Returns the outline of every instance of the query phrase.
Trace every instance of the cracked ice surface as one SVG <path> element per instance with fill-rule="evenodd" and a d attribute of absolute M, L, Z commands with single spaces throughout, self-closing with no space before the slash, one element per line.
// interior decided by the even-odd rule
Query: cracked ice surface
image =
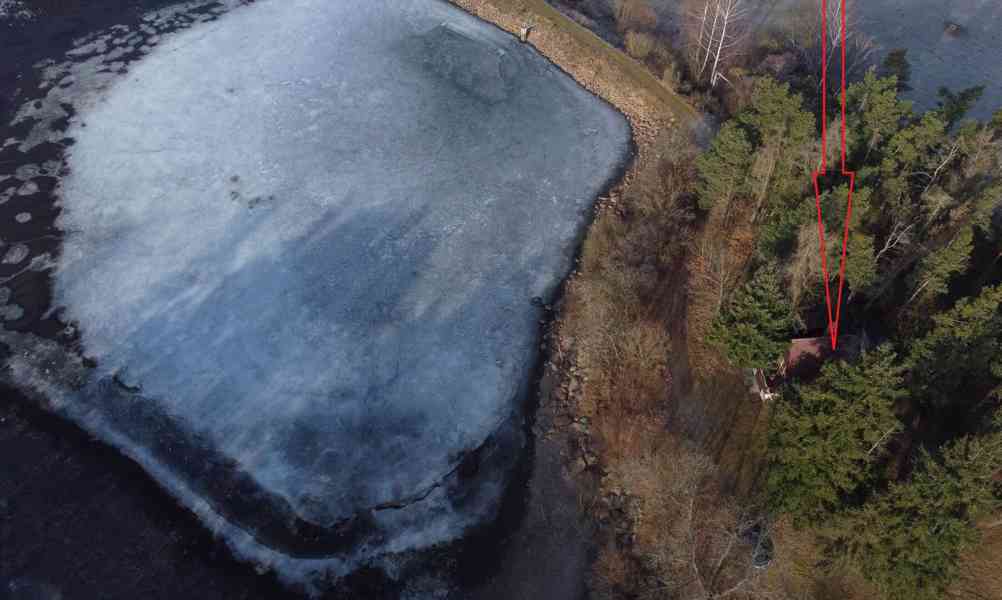
<path fill-rule="evenodd" d="M 308 555 L 310 565 L 334 555 L 346 563 L 450 540 L 493 513 L 520 436 L 520 397 L 527 387 L 541 313 L 529 300 L 550 297 L 571 265 L 574 248 L 595 197 L 628 155 L 629 129 L 622 116 L 581 88 L 527 46 L 439 0 L 272 0 L 241 7 L 211 23 L 168 37 L 71 120 L 70 174 L 62 183 L 63 251 L 55 270 L 55 301 L 81 333 L 83 352 L 97 365 L 66 402 L 79 420 L 125 449 L 247 555 Z M 254 530 L 253 511 L 279 511 L 278 521 L 297 519 L 336 541 L 348 523 L 365 523 L 346 544 L 297 552 Z M 246 476 L 268 501 L 248 508 L 193 474 L 205 450 Z"/>

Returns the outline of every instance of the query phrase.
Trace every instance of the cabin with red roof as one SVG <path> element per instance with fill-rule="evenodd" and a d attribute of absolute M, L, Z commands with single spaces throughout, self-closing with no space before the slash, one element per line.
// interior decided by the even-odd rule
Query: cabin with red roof
<path fill-rule="evenodd" d="M 777 394 L 772 390 L 786 380 L 792 378 L 802 382 L 814 379 L 820 372 L 823 365 L 830 360 L 836 359 L 851 360 L 865 350 L 868 345 L 868 340 L 865 332 L 860 335 L 840 335 L 836 349 L 832 349 L 831 340 L 828 336 L 792 339 L 785 355 L 779 358 L 776 374 L 769 378 L 762 369 L 752 369 L 749 383 L 750 391 L 764 401 L 772 400 Z"/>

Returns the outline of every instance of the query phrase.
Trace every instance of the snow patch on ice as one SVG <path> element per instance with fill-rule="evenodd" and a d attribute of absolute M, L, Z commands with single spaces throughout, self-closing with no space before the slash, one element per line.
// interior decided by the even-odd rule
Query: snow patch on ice
<path fill-rule="evenodd" d="M 0 20 L 7 19 L 28 20 L 34 18 L 34 13 L 27 7 L 23 1 L 19 0 L 0 0 Z"/>

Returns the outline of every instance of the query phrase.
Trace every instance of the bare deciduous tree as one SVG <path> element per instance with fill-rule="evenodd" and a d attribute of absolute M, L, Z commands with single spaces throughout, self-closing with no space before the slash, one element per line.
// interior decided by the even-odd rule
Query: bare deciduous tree
<path fill-rule="evenodd" d="M 749 598 L 759 596 L 761 591 L 761 571 L 753 565 L 757 541 L 764 535 L 764 529 L 752 512 L 741 507 L 718 488 L 717 467 L 708 456 L 676 440 L 669 440 L 670 450 L 665 449 L 626 466 L 621 475 L 625 489 L 642 490 L 643 504 L 637 525 L 638 543 L 646 550 L 642 558 L 655 576 L 641 590 L 641 598 L 654 600 L 669 597 L 687 600 L 714 600 L 735 597 Z"/>
<path fill-rule="evenodd" d="M 798 54 L 800 62 L 815 76 L 819 90 L 823 76 L 827 78 L 829 91 L 839 90 L 841 81 L 842 16 L 842 4 L 840 0 L 828 0 L 824 31 L 817 10 L 817 0 L 802 0 L 792 12 L 796 17 L 787 34 L 787 44 Z M 846 30 L 845 37 L 845 50 L 846 74 L 848 81 L 860 78 L 873 63 L 876 45 L 872 38 L 862 33 L 855 0 L 846 0 L 845 9 Z M 822 74 L 822 52 L 825 58 L 825 72 Z M 820 42 L 823 34 L 825 41 L 824 45 Z"/>
<path fill-rule="evenodd" d="M 688 4 L 686 11 L 690 67 L 695 80 L 708 82 L 712 88 L 721 79 L 727 80 L 723 74 L 724 66 L 738 54 L 747 33 L 751 4 L 751 0 L 691 0 Z"/>
<path fill-rule="evenodd" d="M 897 220 L 893 224 L 890 232 L 887 237 L 883 246 L 875 255 L 875 262 L 879 262 L 882 257 L 889 252 L 894 251 L 900 248 L 905 248 L 911 243 L 910 232 L 913 228 L 915 224 L 907 224 L 901 221 Z"/>

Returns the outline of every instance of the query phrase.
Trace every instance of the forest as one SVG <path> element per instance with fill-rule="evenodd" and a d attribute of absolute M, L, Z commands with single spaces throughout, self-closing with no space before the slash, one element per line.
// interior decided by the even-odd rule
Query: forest
<path fill-rule="evenodd" d="M 851 561 L 890 598 L 938 598 L 955 575 L 961 551 L 978 538 L 977 521 L 999 508 L 1002 455 L 1002 414 L 999 409 L 1002 375 L 1002 286 L 998 286 L 1002 236 L 992 216 L 1002 195 L 999 182 L 1002 141 L 1002 113 L 987 124 L 962 121 L 970 93 L 944 93 L 940 109 L 916 115 L 898 96 L 899 78 L 870 71 L 848 89 L 848 168 L 857 173 L 845 263 L 845 293 L 840 332 L 865 332 L 871 346 L 854 355 L 827 361 L 817 378 L 784 380 L 770 420 L 767 489 L 770 509 L 822 532 L 830 559 Z M 814 196 L 809 187 L 819 117 L 806 109 L 802 95 L 770 79 L 760 79 L 748 107 L 723 125 L 708 151 L 698 159 L 700 207 L 738 212 L 759 225 L 745 283 L 727 296 L 707 336 L 735 366 L 773 370 L 792 338 L 824 334 L 827 325 Z M 839 265 L 848 186 L 841 182 L 827 189 L 821 200 L 828 265 Z M 828 269 L 829 286 L 838 286 L 838 269 Z"/>
<path fill-rule="evenodd" d="M 851 215 L 846 223 L 849 179 L 839 176 L 822 183 L 820 228 L 810 177 L 820 155 L 817 76 L 781 83 L 766 76 L 755 81 L 748 105 L 723 124 L 707 152 L 697 158 L 699 207 L 722 212 L 726 221 L 734 211 L 755 225 L 755 248 L 746 261 L 746 283 L 726 294 L 707 337 L 736 366 L 774 371 L 792 338 L 826 335 L 825 274 L 833 296 L 839 285 L 843 232 L 848 232 L 840 332 L 863 334 L 868 342 L 858 352 L 827 361 L 816 377 L 784 379 L 772 412 L 768 437 L 767 505 L 774 514 L 789 514 L 797 525 L 813 527 L 822 537 L 826 559 L 848 561 L 889 598 L 939 598 L 956 576 L 962 550 L 978 540 L 977 521 L 999 509 L 1002 457 L 1002 311 L 999 261 L 1002 241 L 995 212 L 1002 195 L 1002 110 L 987 124 L 963 119 L 981 89 L 942 90 L 938 109 L 919 114 L 897 95 L 908 83 L 907 57 L 895 52 L 848 87 L 846 97 L 846 169 L 856 173 Z M 828 164 L 839 164 L 838 121 L 829 125 Z M 839 106 L 838 83 L 831 75 L 829 106 Z M 825 247 L 827 274 L 818 258 Z"/>
<path fill-rule="evenodd" d="M 909 89 L 910 67 L 906 50 L 892 50 L 877 62 L 874 41 L 859 34 L 846 39 L 846 170 L 855 173 L 850 214 L 848 179 L 837 174 L 840 166 L 840 82 L 836 67 L 822 73 L 820 38 L 827 36 L 831 58 L 842 48 L 837 29 L 824 31 L 806 8 L 776 26 L 755 26 L 755 3 L 731 0 L 667 3 L 627 1 L 568 3 L 567 13 L 645 65 L 660 81 L 718 119 L 719 127 L 702 150 L 670 134 L 658 141 L 659 154 L 627 190 L 615 217 L 600 217 L 585 243 L 581 280 L 568 300 L 570 330 L 583 346 L 594 337 L 595 351 L 578 351 L 589 377 L 582 394 L 606 474 L 602 480 L 622 500 L 617 534 L 596 563 L 598 597 L 965 598 L 998 597 L 998 576 L 978 562 L 998 555 L 996 536 L 1002 499 L 1002 193 L 1002 109 L 982 123 L 966 118 L 984 88 L 941 89 L 936 108 L 918 112 L 901 94 Z M 821 351 L 813 369 L 786 370 L 791 341 L 829 338 L 826 282 L 833 296 L 841 293 L 838 352 Z M 757 372 L 770 385 L 768 400 L 748 393 L 748 379 Z M 829 174 L 819 180 L 820 202 L 816 202 L 812 173 L 820 169 L 824 147 Z M 827 81 L 827 143 L 822 145 L 822 81 Z M 770 567 L 762 569 L 761 546 L 775 547 Z M 663 386 L 652 372 L 668 372 L 671 383 Z M 847 237 L 842 284 L 843 235 Z"/>

